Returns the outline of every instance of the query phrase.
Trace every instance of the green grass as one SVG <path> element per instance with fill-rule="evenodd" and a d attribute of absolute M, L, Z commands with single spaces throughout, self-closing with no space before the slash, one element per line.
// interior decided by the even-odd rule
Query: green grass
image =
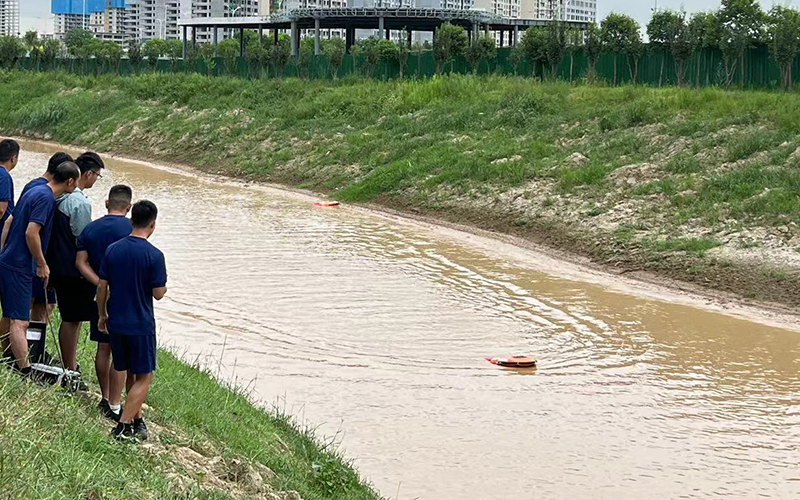
<path fill-rule="evenodd" d="M 721 242 L 708 238 L 677 238 L 654 242 L 653 248 L 659 252 L 684 252 L 693 253 L 700 256 L 705 255 L 708 251 L 721 245 Z"/>
<path fill-rule="evenodd" d="M 201 476 L 188 475 L 169 450 L 180 446 L 191 448 L 212 459 L 220 456 L 223 469 L 239 463 L 259 463 L 271 469 L 277 476 L 268 483 L 277 490 L 295 490 L 305 499 L 329 499 L 378 500 L 378 495 L 360 480 L 356 472 L 332 449 L 299 429 L 290 417 L 253 406 L 242 392 L 219 384 L 208 372 L 182 362 L 165 350 L 158 350 L 158 371 L 147 402 L 151 407 L 145 418 L 168 429 L 152 439 L 167 449 L 166 453 L 146 451 L 141 445 L 120 444 L 110 438 L 111 423 L 99 416 L 94 402 L 82 397 L 65 395 L 59 388 L 43 388 L 26 381 L 4 367 L 0 368 L 0 482 L 3 486 L 2 498 L 71 499 L 81 498 L 114 499 L 233 499 L 234 492 L 214 487 Z M 94 343 L 84 342 L 80 348 L 79 359 L 91 387 L 97 388 L 93 375 Z M 182 488 L 176 485 L 175 475 L 189 478 Z"/>

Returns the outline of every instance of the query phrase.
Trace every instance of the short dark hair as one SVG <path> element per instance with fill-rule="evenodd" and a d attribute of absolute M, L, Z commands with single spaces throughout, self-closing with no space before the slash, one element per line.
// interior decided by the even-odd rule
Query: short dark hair
<path fill-rule="evenodd" d="M 141 200 L 134 204 L 131 213 L 131 222 L 134 228 L 146 228 L 153 222 L 156 220 L 158 212 L 156 205 L 152 202 L 147 200 Z"/>
<path fill-rule="evenodd" d="M 80 169 L 81 175 L 89 171 L 97 171 L 105 168 L 104 162 L 97 153 L 88 151 L 81 154 L 75 161 Z"/>
<path fill-rule="evenodd" d="M 131 202 L 132 198 L 132 189 L 126 185 L 115 185 L 110 189 L 108 197 L 108 208 L 116 210 L 125 210 Z"/>
<path fill-rule="evenodd" d="M 47 173 L 53 175 L 59 165 L 65 162 L 74 162 L 73 158 L 68 154 L 63 152 L 57 152 L 50 158 L 48 162 Z"/>
<path fill-rule="evenodd" d="M 77 180 L 80 176 L 79 168 L 74 162 L 68 161 L 60 164 L 55 170 L 53 174 L 53 180 L 59 184 L 64 183 L 71 179 Z"/>
<path fill-rule="evenodd" d="M 7 162 L 12 158 L 19 155 L 20 147 L 16 140 L 10 139 L 5 139 L 0 142 L 0 162 Z"/>

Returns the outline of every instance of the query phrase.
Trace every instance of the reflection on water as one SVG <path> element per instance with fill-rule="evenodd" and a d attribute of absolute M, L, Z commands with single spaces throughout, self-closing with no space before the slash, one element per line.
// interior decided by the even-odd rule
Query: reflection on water
<path fill-rule="evenodd" d="M 285 395 L 290 408 L 331 436 L 341 429 L 343 450 L 385 495 L 433 500 L 493 498 L 634 499 L 701 498 L 795 498 L 800 492 L 797 446 L 800 337 L 793 333 L 683 306 L 635 298 L 577 282 L 566 281 L 460 241 L 440 239 L 428 229 L 394 222 L 354 210 L 314 208 L 308 200 L 278 191 L 213 182 L 136 165 L 110 161 L 110 169 L 90 194 L 99 215 L 106 190 L 115 182 L 131 183 L 136 196 L 156 201 L 161 212 L 154 241 L 167 255 L 171 293 L 158 306 L 160 341 L 190 356 L 207 355 L 214 364 L 221 358 L 227 375 L 248 383 L 267 403 Z M 537 371 L 503 370 L 484 361 L 486 355 L 533 354 L 540 362 Z M 27 151 L 13 174 L 18 187 L 44 169 L 47 156 Z"/>

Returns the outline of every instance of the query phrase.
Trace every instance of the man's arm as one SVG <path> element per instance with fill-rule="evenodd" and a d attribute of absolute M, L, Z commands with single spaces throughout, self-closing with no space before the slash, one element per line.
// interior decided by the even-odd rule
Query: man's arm
<path fill-rule="evenodd" d="M 0 219 L 4 216 L 6 211 L 8 207 L 8 201 L 0 201 Z"/>
<path fill-rule="evenodd" d="M 2 235 L 0 235 L 0 250 L 5 246 L 5 242 L 7 238 L 8 233 L 10 229 L 11 224 L 13 217 L 11 214 L 4 224 L 4 225 L 2 229 Z"/>
<path fill-rule="evenodd" d="M 92 222 L 91 215 L 91 204 L 87 201 L 79 204 L 74 204 L 70 207 L 69 212 L 71 230 L 75 238 L 78 238 L 87 225 Z"/>
<path fill-rule="evenodd" d="M 42 225 L 36 222 L 30 222 L 27 227 L 25 233 L 27 246 L 37 265 L 36 275 L 43 280 L 46 286 L 50 275 L 50 271 L 43 254 L 40 236 L 40 232 Z"/>
<path fill-rule="evenodd" d="M 153 296 L 156 300 L 160 300 L 166 295 L 167 291 L 167 287 L 165 285 L 164 287 L 160 287 L 152 289 Z"/>
<path fill-rule="evenodd" d="M 107 323 L 108 317 L 107 309 L 108 293 L 109 290 L 108 281 L 101 279 L 99 279 L 97 287 L 97 295 L 96 299 L 97 303 L 99 319 L 98 320 L 98 330 L 108 333 Z"/>
<path fill-rule="evenodd" d="M 75 263 L 76 267 L 84 278 L 91 283 L 96 286 L 99 284 L 100 279 L 91 266 L 89 262 L 88 253 L 86 250 L 78 250 Z"/>

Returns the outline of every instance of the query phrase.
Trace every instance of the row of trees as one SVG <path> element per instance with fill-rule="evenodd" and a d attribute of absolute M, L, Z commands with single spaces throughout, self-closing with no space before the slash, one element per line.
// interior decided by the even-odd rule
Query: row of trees
<path fill-rule="evenodd" d="M 748 49 L 758 45 L 767 45 L 781 72 L 781 84 L 786 88 L 792 87 L 792 66 L 800 50 L 800 11 L 778 5 L 767 12 L 763 11 L 758 0 L 721 0 L 720 8 L 712 12 L 699 12 L 689 16 L 683 11 L 657 10 L 645 28 L 649 44 L 644 44 L 642 29 L 634 19 L 624 14 L 611 13 L 597 25 L 592 24 L 585 30 L 571 29 L 564 23 L 553 22 L 546 27 L 533 27 L 525 31 L 509 58 L 515 74 L 524 60 L 534 76 L 554 79 L 564 58 L 569 57 L 569 80 L 574 80 L 574 61 L 577 54 L 582 52 L 588 60 L 588 80 L 595 80 L 597 64 L 602 53 L 613 54 L 613 85 L 619 82 L 619 62 L 627 63 L 630 80 L 636 84 L 640 58 L 647 51 L 660 56 L 659 85 L 663 84 L 667 54 L 671 55 L 679 85 L 687 85 L 687 69 L 692 58 L 696 59 L 695 84 L 701 85 L 701 58 L 716 48 L 722 55 L 723 66 L 719 83 L 733 85 L 738 70 L 739 82 L 743 87 L 746 78 L 745 55 Z M 351 49 L 365 75 L 372 76 L 378 61 L 397 62 L 402 76 L 411 54 L 431 49 L 439 75 L 459 56 L 466 58 L 475 73 L 484 62 L 488 69 L 497 52 L 494 38 L 487 35 L 478 36 L 470 42 L 467 32 L 459 26 L 445 24 L 437 30 L 432 46 L 419 44 L 409 45 L 376 38 L 362 39 Z M 12 37 L 0 37 L 0 64 L 8 66 L 27 53 L 38 68 L 43 64 L 48 67 L 59 57 L 66 55 L 87 65 L 90 59 L 96 59 L 98 68 L 118 69 L 124 51 L 115 43 L 98 41 L 88 30 L 76 29 L 68 32 L 63 45 L 57 40 L 41 40 L 35 32 L 27 32 L 22 40 Z M 299 74 L 308 74 L 314 52 L 314 38 L 301 40 L 299 57 L 292 59 L 289 37 L 282 34 L 276 45 L 269 39 L 260 44 L 257 33 L 247 30 L 245 34 L 245 52 L 251 71 L 264 72 L 271 69 L 278 78 L 290 63 L 296 64 Z M 227 72 L 236 73 L 240 48 L 238 39 L 227 39 L 216 45 L 189 46 L 186 56 L 186 69 L 194 68 L 198 59 L 204 60 L 207 73 L 215 72 L 217 58 L 221 58 Z M 129 45 L 127 55 L 134 70 L 146 59 L 153 69 L 161 58 L 169 58 L 174 71 L 184 54 L 181 41 L 153 39 L 141 46 L 134 42 Z M 327 56 L 333 77 L 337 78 L 346 51 L 344 40 L 334 38 L 322 41 L 322 52 Z"/>

